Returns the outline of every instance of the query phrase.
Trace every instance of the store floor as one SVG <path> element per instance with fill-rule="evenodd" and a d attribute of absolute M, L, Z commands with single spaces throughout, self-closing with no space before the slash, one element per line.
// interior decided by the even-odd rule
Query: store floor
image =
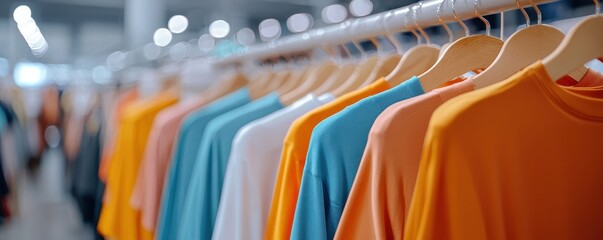
<path fill-rule="evenodd" d="M 12 219 L 8 222 L 0 225 L 0 240 L 37 240 L 41 239 L 50 240 L 89 240 L 93 239 L 93 230 L 82 223 L 76 204 L 69 194 L 65 182 L 65 164 L 62 153 L 56 149 L 50 149 L 44 154 L 42 162 L 39 169 L 36 173 L 27 173 L 21 174 L 19 186 L 17 190 L 19 192 L 18 207 L 18 217 Z"/>

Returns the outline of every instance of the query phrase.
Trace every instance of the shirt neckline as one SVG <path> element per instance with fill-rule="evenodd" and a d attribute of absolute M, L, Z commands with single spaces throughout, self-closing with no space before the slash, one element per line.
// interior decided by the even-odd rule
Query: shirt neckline
<path fill-rule="evenodd" d="M 580 119 L 592 121 L 603 121 L 603 99 L 581 95 L 570 90 L 557 85 L 546 71 L 543 64 L 539 61 L 527 69 L 528 73 L 534 76 L 532 78 L 537 84 L 542 91 L 551 101 L 551 102 L 560 107 L 564 111 Z M 601 111 L 597 112 L 592 110 L 597 109 Z M 593 91 L 603 91 L 602 89 Z"/>

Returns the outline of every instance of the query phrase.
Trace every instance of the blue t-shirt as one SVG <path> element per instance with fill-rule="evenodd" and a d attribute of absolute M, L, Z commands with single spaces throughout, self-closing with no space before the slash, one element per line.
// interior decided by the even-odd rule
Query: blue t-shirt
<path fill-rule="evenodd" d="M 184 206 L 187 211 L 183 213 L 182 220 L 178 233 L 177 239 L 187 240 L 194 239 L 209 239 L 211 238 L 219 204 L 225 171 L 231 148 L 232 142 L 238 130 L 248 123 L 263 117 L 284 107 L 279 99 L 278 93 L 271 93 L 269 95 L 224 114 L 216 118 L 209 123 L 203 137 L 198 156 L 196 160 Z"/>
<path fill-rule="evenodd" d="M 188 187 L 189 181 L 201 141 L 203 135 L 209 122 L 220 115 L 244 105 L 250 102 L 249 89 L 243 88 L 212 102 L 212 103 L 198 110 L 187 115 L 184 119 L 180 130 L 177 139 L 166 181 L 163 191 L 156 232 L 156 240 L 170 240 L 175 239 L 183 210 L 184 201 Z"/>
<path fill-rule="evenodd" d="M 388 107 L 394 103 L 420 95 L 424 93 L 418 78 L 414 77 L 399 85 L 386 91 L 364 99 L 352 105 L 324 120 L 313 129 L 305 166 L 290 239 L 333 239 L 342 214 L 367 142 L 369 132 L 376 118 Z"/>

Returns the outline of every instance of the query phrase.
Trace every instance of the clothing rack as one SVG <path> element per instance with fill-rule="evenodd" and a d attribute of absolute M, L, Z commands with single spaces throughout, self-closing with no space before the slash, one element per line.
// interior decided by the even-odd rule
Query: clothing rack
<path fill-rule="evenodd" d="M 221 65 L 228 65 L 253 60 L 280 56 L 284 54 L 300 52 L 322 47 L 341 44 L 355 40 L 361 40 L 390 33 L 411 31 L 417 25 L 422 28 L 440 25 L 438 17 L 438 8 L 441 2 L 445 1 L 440 10 L 440 18 L 447 23 L 456 21 L 451 6 L 454 1 L 454 10 L 458 19 L 469 19 L 477 17 L 476 9 L 481 16 L 519 9 L 515 0 L 478 0 L 477 10 L 474 0 L 428 0 L 404 7 L 360 18 L 350 19 L 338 24 L 311 30 L 307 32 L 295 34 L 271 42 L 245 47 L 242 52 L 217 60 L 214 64 Z M 530 0 L 521 0 L 520 3 L 523 8 L 531 7 Z M 557 0 L 532 0 L 536 5 L 555 1 Z"/>

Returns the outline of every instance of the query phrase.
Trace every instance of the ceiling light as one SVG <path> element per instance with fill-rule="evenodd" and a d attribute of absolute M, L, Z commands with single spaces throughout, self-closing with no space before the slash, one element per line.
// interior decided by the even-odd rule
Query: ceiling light
<path fill-rule="evenodd" d="M 170 43 L 172 39 L 172 35 L 170 31 L 168 29 L 164 28 L 158 28 L 154 33 L 153 37 L 153 41 L 155 44 L 156 45 L 162 47 L 166 46 Z"/>
<path fill-rule="evenodd" d="M 19 23 L 28 20 L 26 19 L 31 19 L 31 10 L 28 6 L 24 5 L 21 5 L 16 8 L 15 9 L 13 13 L 13 18 L 15 22 Z"/>
<path fill-rule="evenodd" d="M 373 8 L 373 3 L 369 0 L 353 0 L 350 4 L 349 8 L 352 15 L 358 17 L 366 16 L 370 14 L 372 12 Z"/>
<path fill-rule="evenodd" d="M 311 28 L 313 24 L 313 20 L 311 15 L 306 13 L 297 13 L 299 14 L 295 14 L 288 18 L 287 22 L 287 26 L 290 31 L 294 33 L 297 33 L 305 31 Z"/>
<path fill-rule="evenodd" d="M 209 32 L 212 37 L 217 38 L 222 38 L 226 37 L 229 33 L 230 31 L 230 27 L 229 23 L 223 20 L 217 20 L 213 22 L 212 22 L 209 27 Z"/>
<path fill-rule="evenodd" d="M 176 15 L 172 17 L 171 17 L 168 22 L 168 27 L 171 32 L 176 34 L 184 32 L 187 29 L 188 25 L 188 19 L 184 16 L 180 15 Z"/>
<path fill-rule="evenodd" d="M 322 18 L 325 23 L 331 24 L 335 23 L 339 23 L 343 21 L 347 18 L 347 10 L 343 5 L 339 4 L 335 4 L 325 7 L 322 11 Z"/>
<path fill-rule="evenodd" d="M 281 29 L 279 21 L 275 19 L 267 19 L 262 21 L 259 25 L 259 31 L 261 38 L 265 41 L 269 41 L 275 39 L 279 37 L 281 33 Z"/>
<path fill-rule="evenodd" d="M 199 38 L 198 43 L 199 50 L 203 52 L 207 52 L 211 51 L 214 47 L 215 45 L 215 41 L 213 37 L 208 34 L 204 34 Z"/>
<path fill-rule="evenodd" d="M 118 51 L 111 54 L 107 57 L 106 63 L 107 67 L 113 71 L 117 71 L 122 69 L 125 67 L 125 63 L 127 56 L 127 52 Z"/>
<path fill-rule="evenodd" d="M 239 30 L 236 35 L 236 39 L 235 39 L 239 44 L 244 46 L 248 46 L 254 43 L 255 43 L 256 39 L 255 33 L 249 28 L 244 28 L 240 30 Z"/>

